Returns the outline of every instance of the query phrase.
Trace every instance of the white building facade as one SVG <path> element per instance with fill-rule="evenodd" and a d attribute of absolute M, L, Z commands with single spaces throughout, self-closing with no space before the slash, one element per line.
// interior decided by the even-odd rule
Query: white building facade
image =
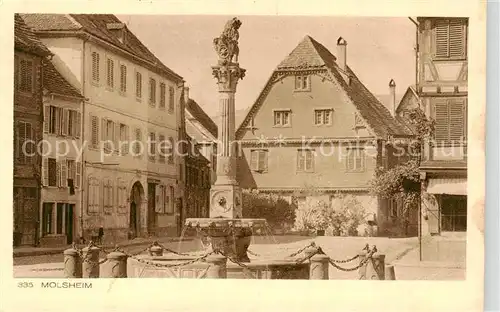
<path fill-rule="evenodd" d="M 82 207 L 79 211 L 79 236 L 85 240 L 91 240 L 103 233 L 102 241 L 110 243 L 138 237 L 176 235 L 179 227 L 179 214 L 182 192 L 178 186 L 181 164 L 180 154 L 171 152 L 169 147 L 177 145 L 181 126 L 180 99 L 183 87 L 183 79 L 165 66 L 113 15 L 71 15 L 38 14 L 23 16 L 29 25 L 35 29 L 46 46 L 55 54 L 54 63 L 58 69 L 82 94 L 87 100 L 82 111 L 82 184 L 81 197 Z"/>

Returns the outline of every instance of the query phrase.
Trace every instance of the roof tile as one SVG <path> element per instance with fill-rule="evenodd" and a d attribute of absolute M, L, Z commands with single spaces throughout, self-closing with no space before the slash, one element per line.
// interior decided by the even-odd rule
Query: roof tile
<path fill-rule="evenodd" d="M 32 29 L 28 27 L 22 18 L 19 14 L 15 14 L 14 32 L 15 48 L 29 52 L 34 53 L 41 56 L 47 56 L 52 54 L 48 49 L 39 39 L 34 33 Z"/>
<path fill-rule="evenodd" d="M 52 93 L 79 98 L 83 99 L 84 98 L 79 91 L 70 84 L 56 69 L 51 61 L 45 60 L 43 63 L 43 87 Z"/>

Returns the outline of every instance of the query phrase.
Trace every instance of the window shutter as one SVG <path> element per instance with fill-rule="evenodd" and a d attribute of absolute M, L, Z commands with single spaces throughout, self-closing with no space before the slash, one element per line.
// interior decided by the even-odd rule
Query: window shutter
<path fill-rule="evenodd" d="M 134 153 L 135 153 L 137 157 L 141 151 L 142 138 L 141 137 L 141 129 L 137 128 L 135 130 L 135 140 Z"/>
<path fill-rule="evenodd" d="M 98 145 L 99 137 L 99 117 L 90 115 L 91 123 L 91 144 L 95 149 Z"/>
<path fill-rule="evenodd" d="M 76 162 L 74 163 L 75 167 L 75 171 L 76 171 L 75 175 L 75 179 L 74 184 L 76 188 L 80 188 L 81 184 L 81 179 L 82 163 L 80 162 Z"/>
<path fill-rule="evenodd" d="M 120 123 L 116 122 L 115 124 L 114 133 L 114 142 L 115 146 L 114 148 L 116 152 L 119 152 L 120 146 Z"/>
<path fill-rule="evenodd" d="M 258 170 L 258 151 L 256 150 L 252 150 L 251 153 L 251 165 L 250 163 L 251 170 L 256 171 Z"/>
<path fill-rule="evenodd" d="M 449 57 L 465 57 L 465 26 L 462 20 L 451 20 L 449 27 Z"/>
<path fill-rule="evenodd" d="M 355 167 L 354 160 L 354 150 L 350 149 L 348 149 L 347 160 L 346 167 L 347 165 L 347 170 L 351 171 L 354 170 L 354 165 Z"/>
<path fill-rule="evenodd" d="M 75 127 L 75 137 L 79 138 L 81 135 L 81 113 L 79 111 L 75 111 L 75 119 L 74 123 Z"/>
<path fill-rule="evenodd" d="M 126 82 L 127 74 L 127 68 L 125 65 L 121 65 L 120 68 L 120 91 L 122 92 L 126 92 L 126 88 L 127 86 Z"/>
<path fill-rule="evenodd" d="M 62 114 L 61 123 L 61 129 L 60 133 L 63 135 L 68 135 L 69 114 L 69 113 L 68 109 L 61 109 Z"/>
<path fill-rule="evenodd" d="M 55 131 L 54 133 L 58 135 L 61 134 L 61 125 L 62 113 L 61 108 L 55 107 L 53 109 L 55 116 L 54 121 L 55 119 L 54 131 Z"/>
<path fill-rule="evenodd" d="M 305 169 L 305 151 L 301 150 L 299 150 L 297 154 L 297 170 L 300 171 L 304 171 Z"/>
<path fill-rule="evenodd" d="M 449 124 L 448 111 L 448 107 L 447 103 L 445 99 L 437 99 L 434 106 L 435 124 L 435 139 L 438 141 L 448 141 L 449 137 L 448 128 Z"/>
<path fill-rule="evenodd" d="M 22 163 L 24 163 L 26 159 L 25 154 L 23 150 L 23 146 L 26 138 L 26 126 L 25 122 L 19 122 L 18 125 L 18 141 L 17 139 L 18 145 L 18 160 Z"/>
<path fill-rule="evenodd" d="M 50 110 L 50 106 L 44 106 L 44 110 L 43 121 L 44 122 L 43 129 L 44 133 L 48 133 L 49 131 L 49 124 Z"/>
<path fill-rule="evenodd" d="M 449 101 L 449 126 L 450 138 L 449 136 L 450 141 L 458 143 L 464 139 L 465 119 L 464 112 L 464 108 L 465 104 L 463 99 L 454 99 Z"/>
<path fill-rule="evenodd" d="M 161 213 L 160 199 L 161 195 L 160 190 L 161 190 L 161 186 L 157 184 L 155 186 L 155 212 L 157 213 Z"/>
<path fill-rule="evenodd" d="M 108 200 L 108 205 L 110 209 L 111 214 L 112 213 L 114 208 L 114 184 L 112 180 L 108 180 L 108 195 L 109 193 Z"/>
<path fill-rule="evenodd" d="M 361 170 L 363 169 L 364 151 L 361 149 L 356 149 L 355 160 L 355 169 L 357 170 Z"/>
<path fill-rule="evenodd" d="M 113 88 L 114 86 L 114 64 L 113 60 L 108 58 L 107 61 L 107 83 L 108 87 Z"/>
<path fill-rule="evenodd" d="M 68 167 L 65 159 L 61 159 L 63 160 L 60 160 L 60 175 L 61 179 L 60 184 L 61 187 L 67 187 L 68 171 Z"/>
<path fill-rule="evenodd" d="M 302 84 L 302 77 L 300 76 L 296 76 L 295 83 L 295 89 L 300 89 Z"/>
<path fill-rule="evenodd" d="M 306 151 L 305 155 L 306 161 L 305 166 L 305 170 L 309 171 L 312 170 L 313 170 L 313 160 L 314 152 L 312 151 Z"/>
<path fill-rule="evenodd" d="M 42 160 L 42 184 L 43 186 L 47 186 L 49 183 L 49 171 L 48 158 L 44 157 Z"/>
<path fill-rule="evenodd" d="M 448 57 L 449 55 L 449 48 L 448 44 L 449 36 L 449 25 L 447 21 L 445 20 L 436 20 L 435 32 L 436 40 L 436 49 L 435 53 L 436 57 Z"/>
<path fill-rule="evenodd" d="M 33 156 L 28 156 L 31 155 L 34 151 L 35 147 L 34 134 L 34 130 L 32 127 L 31 123 L 25 123 L 26 128 L 25 131 L 25 140 L 26 144 L 25 149 L 26 149 L 26 153 L 25 157 L 26 161 L 31 163 Z"/>
<path fill-rule="evenodd" d="M 101 141 L 104 142 L 106 141 L 108 137 L 107 120 L 104 118 L 102 118 L 101 121 Z"/>
<path fill-rule="evenodd" d="M 56 185 L 57 187 L 61 187 L 62 186 L 61 179 L 61 163 L 62 162 L 58 161 L 56 163 Z"/>
<path fill-rule="evenodd" d="M 99 54 L 96 52 L 92 52 L 92 79 L 93 81 L 98 83 L 99 81 L 99 64 L 100 66 Z"/>
<path fill-rule="evenodd" d="M 174 110 L 175 103 L 174 102 L 174 89 L 173 87 L 169 87 L 169 112 L 173 112 Z"/>
<path fill-rule="evenodd" d="M 261 151 L 258 151 L 258 170 L 261 171 L 265 171 L 267 166 L 267 152 L 263 150 L 259 150 Z"/>

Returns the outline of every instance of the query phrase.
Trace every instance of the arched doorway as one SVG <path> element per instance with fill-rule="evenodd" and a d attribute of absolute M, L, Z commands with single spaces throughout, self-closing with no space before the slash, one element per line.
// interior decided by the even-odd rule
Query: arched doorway
<path fill-rule="evenodd" d="M 130 195 L 130 204 L 129 227 L 129 239 L 135 238 L 139 236 L 140 222 L 140 212 L 141 204 L 144 198 L 144 191 L 143 187 L 139 181 L 136 181 L 132 187 Z"/>

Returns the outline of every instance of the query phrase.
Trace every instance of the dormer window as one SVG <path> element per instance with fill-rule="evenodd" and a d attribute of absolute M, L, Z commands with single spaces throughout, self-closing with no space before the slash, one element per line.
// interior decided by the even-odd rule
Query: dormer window
<path fill-rule="evenodd" d="M 111 31 L 116 37 L 120 43 L 124 43 L 126 31 L 125 28 L 125 24 L 123 23 L 109 23 L 105 26 L 107 26 L 107 29 Z"/>
<path fill-rule="evenodd" d="M 295 91 L 309 91 L 310 89 L 310 76 L 306 75 L 298 75 L 296 76 L 295 77 Z"/>

